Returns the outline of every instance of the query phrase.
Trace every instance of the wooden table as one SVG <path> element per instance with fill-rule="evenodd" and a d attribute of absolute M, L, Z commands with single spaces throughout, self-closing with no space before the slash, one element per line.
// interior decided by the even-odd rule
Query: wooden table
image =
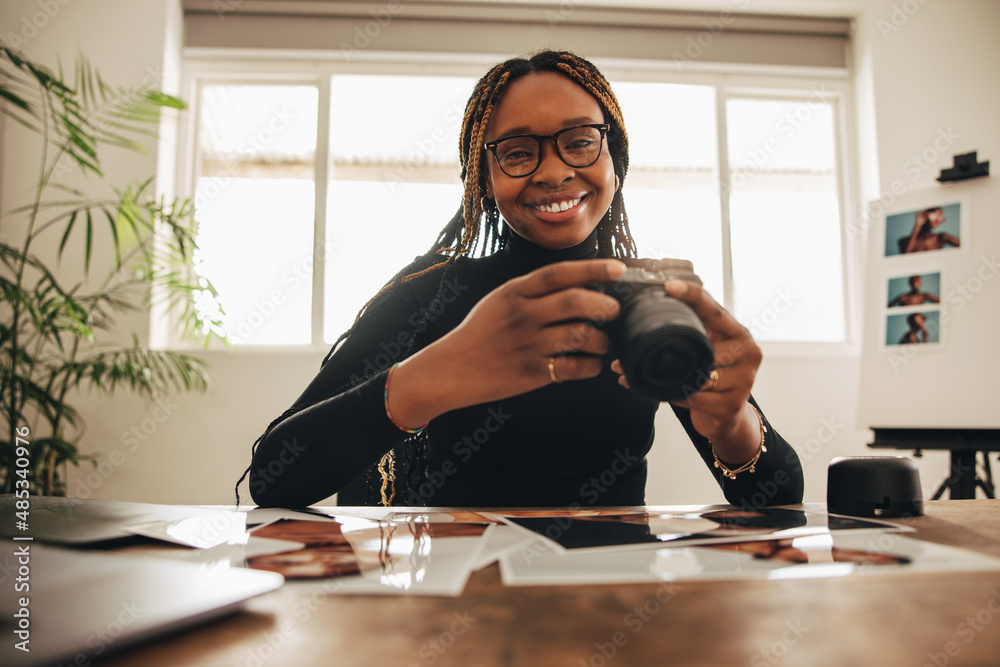
<path fill-rule="evenodd" d="M 475 574 L 460 598 L 422 598 L 327 595 L 323 582 L 290 582 L 278 591 L 248 602 L 245 612 L 108 657 L 101 665 L 184 666 L 310 666 L 331 665 L 496 667 L 500 666 L 628 666 L 635 665 L 837 667 L 999 666 L 1000 662 L 1000 572 L 856 577 L 827 579 L 507 588 L 502 584 L 495 564 Z M 900 521 L 917 529 L 912 536 L 1000 557 L 1000 500 L 930 501 L 923 517 Z"/>

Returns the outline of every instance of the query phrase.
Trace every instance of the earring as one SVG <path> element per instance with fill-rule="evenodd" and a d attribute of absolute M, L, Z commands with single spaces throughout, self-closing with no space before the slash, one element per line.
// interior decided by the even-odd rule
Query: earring
<path fill-rule="evenodd" d="M 615 191 L 617 192 L 620 186 L 620 182 L 619 178 L 617 174 L 615 174 Z"/>
<path fill-rule="evenodd" d="M 491 204 L 495 206 L 495 202 L 491 199 L 490 199 L 485 196 L 482 196 L 480 202 L 483 211 L 488 211 Z"/>

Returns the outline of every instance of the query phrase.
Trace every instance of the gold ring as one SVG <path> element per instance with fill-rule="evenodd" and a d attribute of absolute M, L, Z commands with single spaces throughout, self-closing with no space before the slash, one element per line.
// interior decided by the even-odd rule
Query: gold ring
<path fill-rule="evenodd" d="M 553 356 L 548 359 L 548 364 L 547 366 L 550 379 L 554 383 L 560 383 L 561 381 L 557 376 L 555 372 L 555 365 L 556 357 Z"/>
<path fill-rule="evenodd" d="M 701 390 L 710 392 L 715 390 L 718 383 L 719 377 L 719 373 L 717 369 L 712 369 L 709 374 L 708 380 L 702 388 Z"/>

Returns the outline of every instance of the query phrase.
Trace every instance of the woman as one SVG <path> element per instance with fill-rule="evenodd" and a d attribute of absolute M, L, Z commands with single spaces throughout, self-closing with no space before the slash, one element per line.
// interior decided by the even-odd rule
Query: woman
<path fill-rule="evenodd" d="M 908 277 L 908 283 L 910 287 L 910 291 L 899 295 L 889 302 L 888 307 L 919 305 L 926 303 L 940 303 L 939 297 L 929 292 L 921 292 L 922 278 L 919 274 Z"/>
<path fill-rule="evenodd" d="M 628 168 L 628 145 L 620 108 L 606 80 L 592 64 L 570 53 L 546 51 L 528 59 L 515 58 L 495 66 L 478 83 L 467 106 L 459 143 L 465 198 L 429 253 L 402 270 L 365 308 L 353 327 L 337 342 L 312 384 L 257 442 L 249 472 L 252 497 L 263 506 L 302 506 L 339 492 L 339 503 L 459 506 L 643 505 L 647 454 L 658 403 L 627 388 L 619 363 L 607 364 L 608 336 L 591 322 L 614 319 L 620 309 L 617 300 L 584 286 L 619 276 L 627 263 L 638 264 L 620 189 Z M 801 501 L 802 471 L 794 451 L 770 428 L 751 402 L 750 389 L 762 355 L 746 330 L 696 285 L 673 281 L 665 289 L 691 306 L 711 332 L 717 364 L 707 387 L 673 408 L 731 503 L 764 496 L 768 505 Z"/>
<path fill-rule="evenodd" d="M 960 240 L 952 234 L 933 231 L 945 222 L 946 218 L 941 207 L 933 207 L 917 212 L 915 219 L 915 223 L 910 235 L 899 239 L 898 243 L 901 253 L 909 253 L 938 250 L 951 246 L 960 247 Z"/>
<path fill-rule="evenodd" d="M 899 344 L 903 345 L 925 343 L 929 342 L 930 336 L 929 331 L 926 326 L 927 317 L 922 313 L 911 313 L 906 320 L 909 328 L 900 339 Z"/>

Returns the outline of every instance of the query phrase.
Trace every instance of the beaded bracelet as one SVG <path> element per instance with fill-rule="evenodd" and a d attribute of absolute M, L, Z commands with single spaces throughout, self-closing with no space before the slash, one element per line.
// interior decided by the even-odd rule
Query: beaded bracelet
<path fill-rule="evenodd" d="M 765 444 L 765 436 L 767 428 L 759 411 L 751 403 L 751 407 L 754 411 L 759 421 L 761 438 L 758 450 L 754 457 L 741 466 L 735 469 L 731 469 L 719 460 L 713 445 L 712 450 L 714 461 L 714 467 L 719 469 L 726 478 L 735 479 L 737 474 L 748 470 L 751 474 L 755 472 L 755 466 L 761 455 L 767 451 Z"/>
<path fill-rule="evenodd" d="M 421 432 L 428 426 L 429 422 L 426 423 L 415 429 L 410 429 L 403 426 L 396 422 L 390 413 L 388 397 L 389 393 L 389 383 L 393 372 L 399 364 L 398 362 L 392 366 L 387 374 L 384 391 L 384 403 L 386 415 L 390 422 L 398 429 L 409 434 L 418 434 Z"/>

